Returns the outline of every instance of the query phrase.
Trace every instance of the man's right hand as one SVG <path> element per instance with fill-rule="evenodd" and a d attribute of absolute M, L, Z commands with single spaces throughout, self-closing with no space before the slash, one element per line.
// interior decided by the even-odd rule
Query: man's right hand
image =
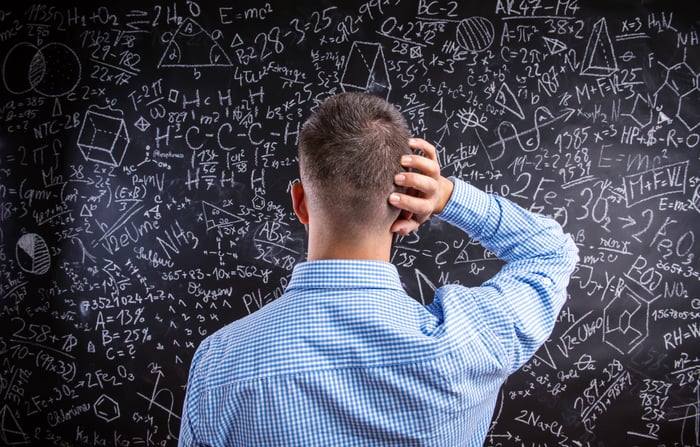
<path fill-rule="evenodd" d="M 404 168 L 413 170 L 413 172 L 406 172 L 395 175 L 394 184 L 406 188 L 406 194 L 392 193 L 389 198 L 390 204 L 400 209 L 401 213 L 390 229 L 391 232 L 406 235 L 415 230 L 433 214 L 439 214 L 450 199 L 454 186 L 452 182 L 441 175 L 435 147 L 423 139 L 417 138 L 410 138 L 409 145 L 412 149 L 422 152 L 423 155 L 406 155 L 402 157 L 401 163 Z"/>

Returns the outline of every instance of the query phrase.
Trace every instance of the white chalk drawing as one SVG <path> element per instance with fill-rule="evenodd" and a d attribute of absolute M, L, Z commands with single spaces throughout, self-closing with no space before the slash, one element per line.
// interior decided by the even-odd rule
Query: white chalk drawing
<path fill-rule="evenodd" d="M 68 94 L 76 88 L 80 81 L 82 68 L 79 59 L 74 50 L 62 43 L 56 42 L 49 43 L 41 47 L 25 42 L 20 42 L 11 48 L 7 53 L 3 61 L 2 72 L 4 87 L 13 94 L 23 94 L 32 91 L 48 97 L 58 97 Z"/>
<path fill-rule="evenodd" d="M 142 116 L 140 116 L 134 124 L 134 126 L 142 132 L 144 132 L 150 127 L 151 123 L 147 120 Z"/>
<path fill-rule="evenodd" d="M 168 32 L 162 37 L 168 44 L 158 64 L 158 68 L 169 67 L 223 67 L 232 66 L 232 62 L 221 46 L 217 43 L 216 39 L 191 18 L 186 18 L 172 35 Z"/>
<path fill-rule="evenodd" d="M 170 438 L 177 439 L 177 435 L 181 418 L 179 414 L 174 411 L 175 403 L 174 393 L 168 388 L 159 386 L 160 381 L 165 375 L 158 369 L 156 378 L 150 397 L 144 394 L 139 392 L 136 393 L 138 396 L 148 401 L 148 411 L 159 409 L 167 414 L 167 427 Z M 164 393 L 166 398 L 162 399 L 160 397 Z"/>
<path fill-rule="evenodd" d="M 206 225 L 207 231 L 220 228 L 231 226 L 236 224 L 245 223 L 244 219 L 232 213 L 207 202 L 203 201 L 202 203 L 203 215 Z"/>
<path fill-rule="evenodd" d="M 516 141 L 521 150 L 527 152 L 531 152 L 539 148 L 541 139 L 540 129 L 562 119 L 565 121 L 574 113 L 567 109 L 555 117 L 546 106 L 539 106 L 534 112 L 532 120 L 533 126 L 525 130 L 521 130 L 509 121 L 505 120 L 501 121 L 496 129 L 499 140 L 487 146 L 489 157 L 493 162 L 499 159 L 503 156 L 507 149 L 506 143 L 512 140 Z M 490 149 L 499 147 L 498 155 L 494 152 L 490 152 Z"/>
<path fill-rule="evenodd" d="M 120 166 L 130 140 L 125 122 L 123 118 L 123 111 L 109 108 L 103 109 L 93 106 L 89 108 L 85 115 L 80 131 L 77 144 L 86 160 L 116 167 Z"/>
<path fill-rule="evenodd" d="M 463 126 L 462 128 L 462 132 L 469 128 L 480 128 L 484 130 L 488 130 L 482 123 L 479 116 L 474 108 L 465 109 L 463 108 L 457 111 L 457 116 Z"/>
<path fill-rule="evenodd" d="M 664 77 L 664 84 L 668 84 L 678 96 L 683 96 L 698 88 L 698 74 L 685 60 L 668 67 L 661 62 L 658 63 L 665 70 Z"/>
<path fill-rule="evenodd" d="M 474 16 L 461 20 L 457 26 L 456 35 L 456 42 L 462 48 L 470 52 L 480 52 L 485 50 L 490 47 L 494 40 L 495 33 L 493 24 L 486 18 L 478 16 Z"/>
<path fill-rule="evenodd" d="M 637 94 L 631 109 L 628 113 L 621 114 L 630 118 L 638 125 L 643 128 L 651 124 L 653 117 L 653 111 L 648 101 L 641 94 Z"/>
<path fill-rule="evenodd" d="M 120 408 L 118 402 L 113 399 L 105 394 L 102 394 L 95 402 L 93 406 L 95 414 L 98 417 L 108 423 L 117 419 L 120 417 Z"/>
<path fill-rule="evenodd" d="M 344 91 L 368 91 L 383 96 L 388 99 L 391 88 L 391 83 L 389 77 L 388 69 L 381 45 L 377 43 L 361 42 L 353 42 L 350 53 L 347 59 L 341 79 L 341 86 Z"/>
<path fill-rule="evenodd" d="M 700 124 L 700 112 L 698 112 L 697 105 L 700 104 L 700 84 L 698 73 L 686 62 L 684 56 L 684 60 L 669 67 L 660 62 L 659 65 L 665 70 L 664 81 L 654 95 L 656 108 L 660 113 L 665 112 L 676 117 L 687 127 L 689 131 L 694 131 Z"/>
<path fill-rule="evenodd" d="M 430 303 L 434 298 L 435 292 L 437 288 L 433 282 L 424 274 L 420 270 L 416 268 L 415 271 L 416 281 L 417 281 L 420 298 L 423 304 Z"/>
<path fill-rule="evenodd" d="M 603 341 L 622 354 L 628 354 L 649 336 L 650 305 L 657 297 L 648 300 L 643 298 L 641 293 L 635 293 L 629 285 L 625 284 L 620 293 L 616 295 L 604 309 L 604 324 Z"/>
<path fill-rule="evenodd" d="M 7 446 L 16 445 L 25 445 L 30 443 L 30 438 L 24 431 L 9 406 L 6 403 L 0 410 L 0 440 L 2 440 L 3 444 Z"/>
<path fill-rule="evenodd" d="M 500 88 L 495 98 L 495 102 L 506 110 L 512 113 L 521 119 L 525 119 L 525 116 L 521 107 L 517 99 L 510 89 L 506 83 L 503 83 Z"/>
<path fill-rule="evenodd" d="M 45 241 L 40 235 L 33 233 L 26 233 L 19 238 L 16 245 L 16 258 L 20 268 L 26 272 L 38 275 L 42 275 L 48 272 L 51 263 L 50 252 L 48 246 Z"/>
<path fill-rule="evenodd" d="M 547 344 L 543 344 L 540 348 L 533 356 L 533 357 L 538 359 L 548 366 L 554 370 L 557 370 L 557 366 Z"/>
<path fill-rule="evenodd" d="M 567 45 L 559 39 L 543 36 L 542 38 L 550 54 L 550 55 L 554 55 L 562 53 L 568 49 Z"/>
<path fill-rule="evenodd" d="M 618 71 L 618 67 L 614 49 L 609 34 L 605 18 L 602 18 L 595 23 L 587 44 L 581 67 L 581 74 L 583 75 L 607 77 Z"/>
<path fill-rule="evenodd" d="M 627 208 L 648 200 L 674 194 L 685 194 L 689 170 L 689 159 L 681 162 L 655 167 L 650 169 L 630 174 L 623 177 L 624 193 L 624 197 Z"/>

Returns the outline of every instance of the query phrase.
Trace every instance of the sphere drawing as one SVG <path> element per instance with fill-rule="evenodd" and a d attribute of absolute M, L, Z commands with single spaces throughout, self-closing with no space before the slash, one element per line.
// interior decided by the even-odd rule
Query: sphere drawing
<path fill-rule="evenodd" d="M 494 39 L 495 33 L 493 24 L 486 18 L 478 16 L 474 16 L 461 20 L 457 26 L 456 37 L 457 44 L 462 48 L 471 52 L 480 52 L 490 47 Z"/>
<path fill-rule="evenodd" d="M 45 241 L 40 235 L 33 233 L 28 233 L 21 236 L 17 242 L 16 247 L 16 258 L 20 268 L 26 272 L 38 275 L 46 274 L 50 267 L 50 254 L 48 246 Z"/>

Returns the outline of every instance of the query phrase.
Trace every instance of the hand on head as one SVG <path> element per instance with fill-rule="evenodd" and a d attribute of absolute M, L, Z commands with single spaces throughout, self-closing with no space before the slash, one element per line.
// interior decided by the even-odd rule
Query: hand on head
<path fill-rule="evenodd" d="M 394 184 L 407 188 L 405 193 L 392 193 L 389 198 L 389 203 L 402 211 L 391 227 L 390 232 L 405 235 L 415 230 L 433 214 L 440 214 L 453 192 L 453 183 L 441 175 L 435 147 L 423 139 L 417 138 L 410 138 L 409 145 L 412 149 L 422 152 L 423 156 L 415 154 L 402 156 L 401 166 L 414 171 L 397 174 L 394 179 Z"/>

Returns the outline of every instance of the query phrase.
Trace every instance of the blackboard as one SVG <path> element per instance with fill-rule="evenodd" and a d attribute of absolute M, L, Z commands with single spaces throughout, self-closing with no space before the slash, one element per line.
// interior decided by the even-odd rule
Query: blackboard
<path fill-rule="evenodd" d="M 325 97 L 341 91 L 368 90 L 396 104 L 408 119 L 413 133 L 437 145 L 444 175 L 454 175 L 559 221 L 580 247 L 581 259 L 569 286 L 569 297 L 550 340 L 503 387 L 485 446 L 698 446 L 700 426 L 700 43 L 698 2 L 543 0 L 372 0 L 365 2 L 145 2 L 5 2 L 0 8 L 0 392 L 0 445 L 125 446 L 176 445 L 189 362 L 201 339 L 226 324 L 251 313 L 283 294 L 293 266 L 305 258 L 305 232 L 293 216 L 287 190 L 297 176 L 296 145 L 300 124 Z M 392 257 L 410 294 L 426 304 L 437 286 L 449 283 L 480 284 L 502 264 L 467 236 L 434 218 L 416 233 L 399 239 Z"/>

